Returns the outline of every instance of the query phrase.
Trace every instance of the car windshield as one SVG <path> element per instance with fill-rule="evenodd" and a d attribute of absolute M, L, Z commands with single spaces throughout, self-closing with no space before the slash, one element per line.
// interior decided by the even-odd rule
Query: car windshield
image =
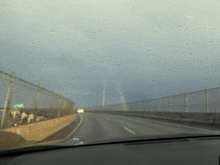
<path fill-rule="evenodd" d="M 219 112 L 220 84 L 219 74 L 220 50 L 219 29 L 220 1 L 214 0 L 205 1 L 197 0 L 78 0 L 35 0 L 30 1 L 22 0 L 0 0 L 0 150 L 7 150 L 43 144 L 75 145 L 135 138 L 155 139 L 159 137 L 179 137 L 199 135 L 219 135 L 220 116 Z"/>

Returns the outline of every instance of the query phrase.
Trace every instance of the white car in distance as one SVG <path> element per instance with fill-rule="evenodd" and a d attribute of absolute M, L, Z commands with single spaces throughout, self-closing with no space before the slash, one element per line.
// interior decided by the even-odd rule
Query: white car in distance
<path fill-rule="evenodd" d="M 79 113 L 83 113 L 85 111 L 82 109 L 78 109 L 77 112 Z"/>

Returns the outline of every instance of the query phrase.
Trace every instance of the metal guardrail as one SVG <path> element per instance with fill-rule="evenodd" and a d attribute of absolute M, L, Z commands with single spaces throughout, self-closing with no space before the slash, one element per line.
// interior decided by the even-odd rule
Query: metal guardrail
<path fill-rule="evenodd" d="M 32 122 L 36 122 L 41 121 L 38 119 L 45 120 L 61 117 L 70 114 L 74 113 L 75 102 L 61 95 L 40 86 L 40 84 L 36 85 L 32 83 L 18 77 L 15 77 L 15 73 L 13 72 L 10 74 L 0 71 L 0 107 L 2 107 L 0 114 L 0 128 L 8 128 L 14 126 L 14 123 L 21 124 L 26 124 L 23 119 L 25 118 L 27 119 L 30 114 Z M 22 104 L 25 106 L 22 108 L 15 108 L 14 104 Z M 14 118 L 12 114 L 16 112 L 14 111 L 18 111 Z M 24 112 L 26 117 L 22 118 L 22 112 Z"/>

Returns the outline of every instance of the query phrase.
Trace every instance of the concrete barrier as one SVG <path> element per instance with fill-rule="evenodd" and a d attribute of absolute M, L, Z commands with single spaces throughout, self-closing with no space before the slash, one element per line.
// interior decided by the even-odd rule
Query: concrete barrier
<path fill-rule="evenodd" d="M 180 122 L 195 123 L 202 124 L 206 124 L 220 126 L 220 113 L 206 113 L 188 112 L 163 112 L 145 111 L 118 111 L 114 110 L 110 111 L 105 110 L 107 111 L 101 110 L 103 111 L 96 110 L 93 110 L 89 111 L 85 111 L 87 112 L 100 113 L 113 114 L 118 115 L 135 116 L 153 119 L 164 120 Z"/>
<path fill-rule="evenodd" d="M 0 130 L 0 135 L 1 133 L 4 137 L 4 133 L 6 134 L 11 133 L 23 138 L 27 144 L 34 143 L 40 141 L 41 141 L 46 138 L 61 130 L 62 129 L 67 126 L 75 120 L 77 116 L 77 114 L 73 114 L 73 115 L 63 117 L 49 120 L 36 123 L 33 123 L 21 126 L 5 129 Z M 20 146 L 24 144 L 16 144 Z M 11 143 L 8 141 L 3 141 L 9 143 Z M 15 145 L 14 147 L 16 147 Z"/>

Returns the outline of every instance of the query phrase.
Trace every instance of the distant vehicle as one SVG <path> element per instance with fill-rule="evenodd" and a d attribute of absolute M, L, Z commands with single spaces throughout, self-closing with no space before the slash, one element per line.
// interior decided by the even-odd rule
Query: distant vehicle
<path fill-rule="evenodd" d="M 77 112 L 79 113 L 83 113 L 85 111 L 82 109 L 78 109 Z"/>

